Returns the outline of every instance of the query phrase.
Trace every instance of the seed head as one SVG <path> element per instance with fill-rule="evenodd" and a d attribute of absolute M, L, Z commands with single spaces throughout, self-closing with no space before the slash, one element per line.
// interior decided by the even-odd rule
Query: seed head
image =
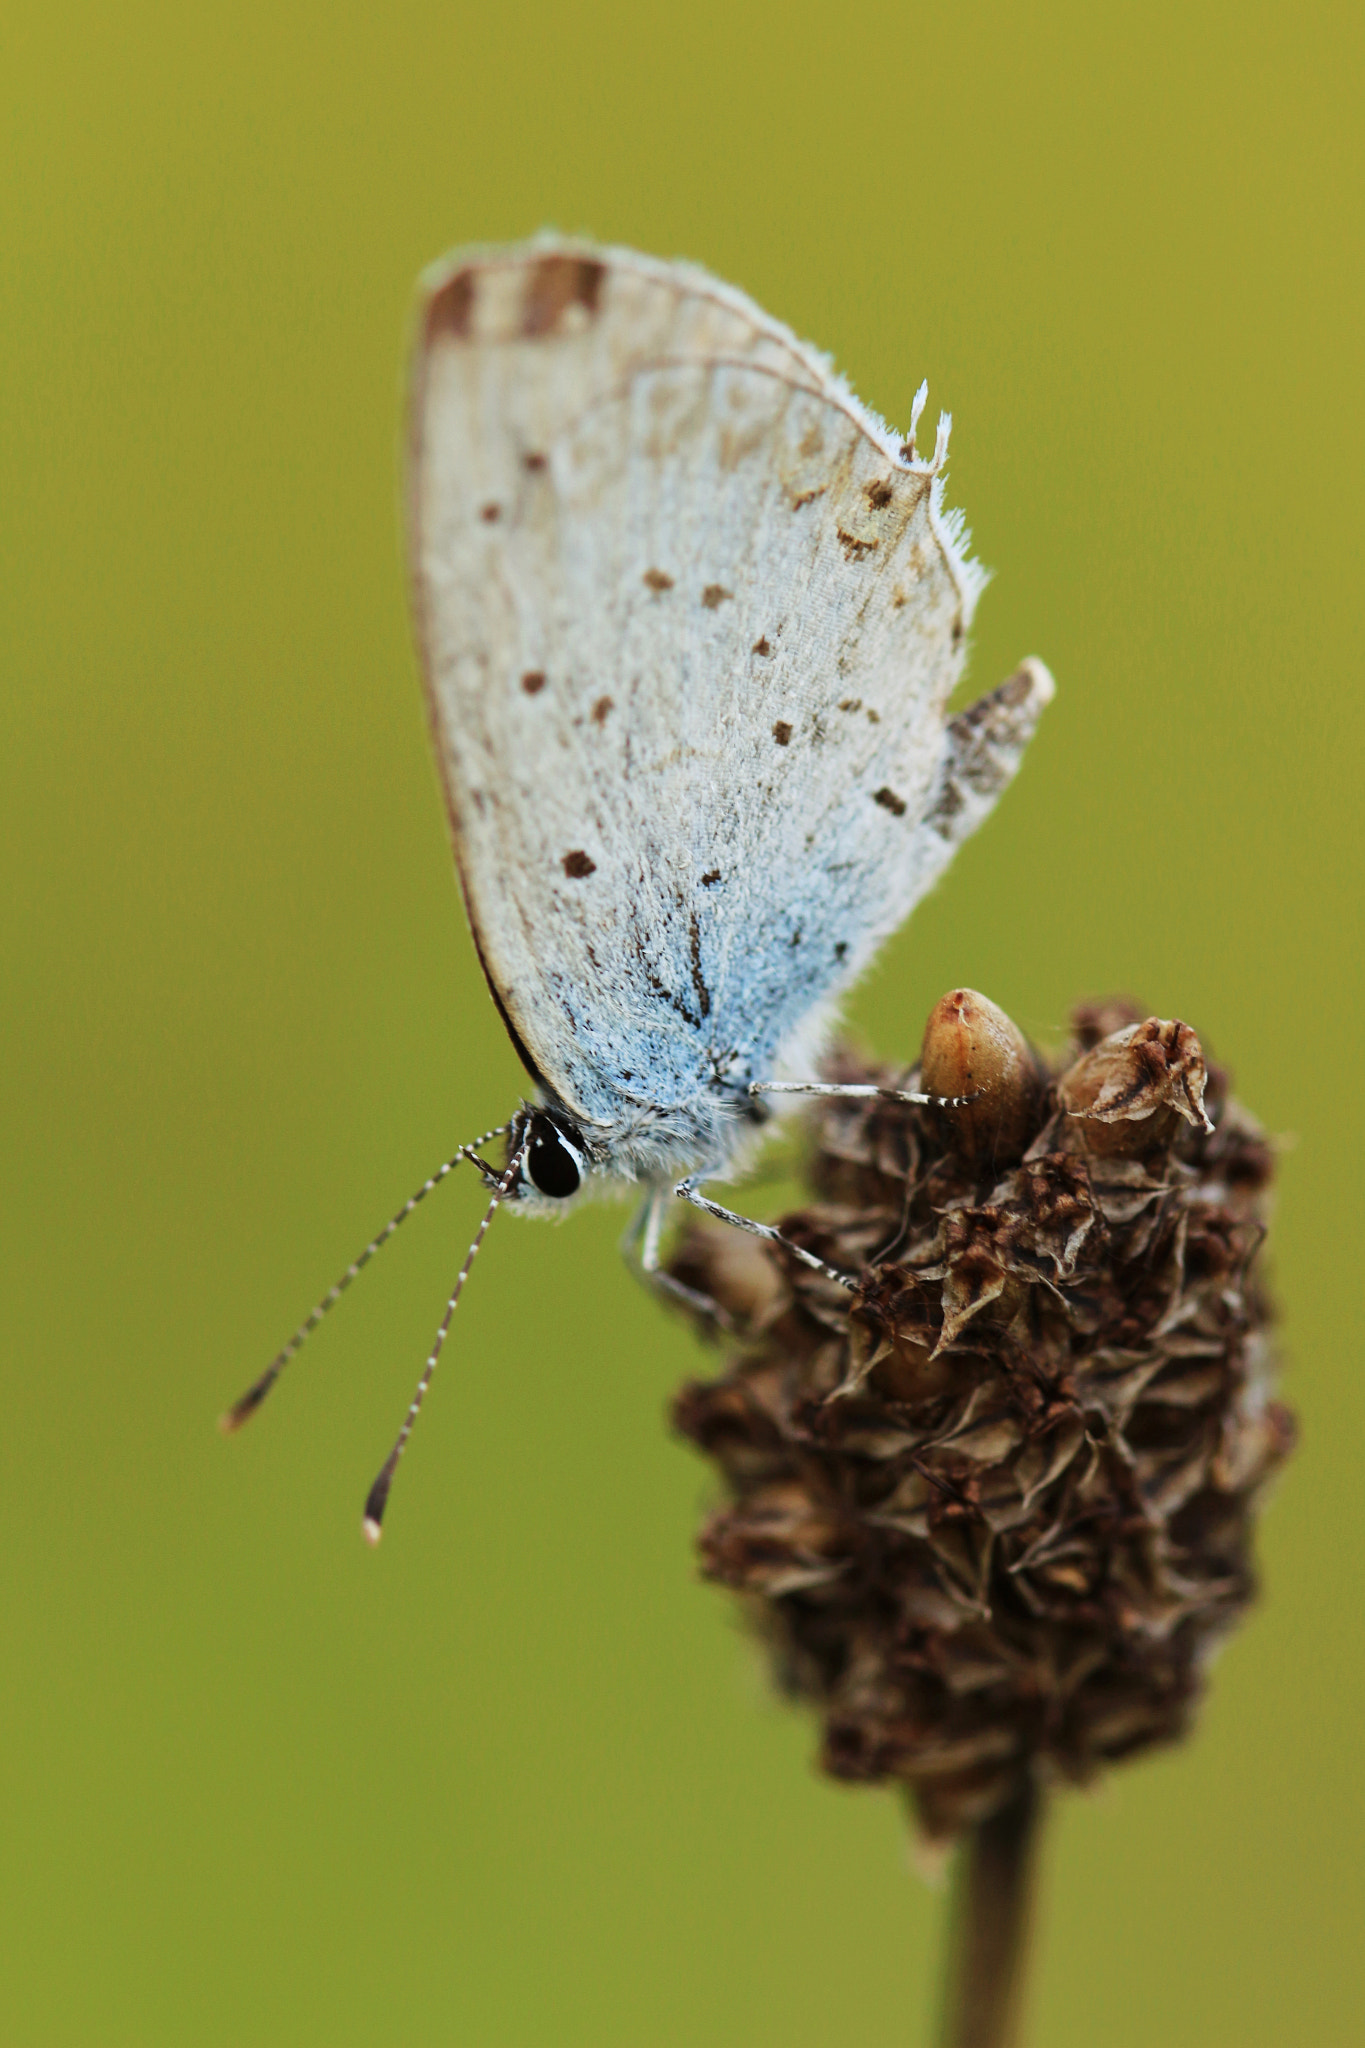
<path fill-rule="evenodd" d="M 1271 1396 L 1268 1310 L 1257 1269 L 1273 1155 L 1188 1026 L 1112 1002 L 1076 1012 L 1072 1048 L 1050 1073 L 1001 1010 L 972 991 L 955 990 L 931 1012 L 914 1087 L 969 1099 L 954 1107 L 832 1098 L 811 1116 L 810 1205 L 782 1220 L 784 1235 L 858 1280 L 852 1295 L 773 1245 L 704 1225 L 689 1230 L 670 1270 L 723 1309 L 733 1329 L 725 1372 L 681 1390 L 676 1425 L 718 1464 L 729 1495 L 699 1536 L 704 1574 L 744 1595 L 784 1688 L 819 1712 L 824 1768 L 840 1779 L 904 1784 L 930 1839 L 947 1839 L 999 1809 L 1029 1776 L 1086 1782 L 1107 1764 L 1185 1734 L 1211 1652 L 1255 1594 L 1250 1549 L 1257 1496 L 1293 1446 L 1293 1419 Z M 908 1081 L 841 1054 L 830 1078 L 905 1087 Z"/>

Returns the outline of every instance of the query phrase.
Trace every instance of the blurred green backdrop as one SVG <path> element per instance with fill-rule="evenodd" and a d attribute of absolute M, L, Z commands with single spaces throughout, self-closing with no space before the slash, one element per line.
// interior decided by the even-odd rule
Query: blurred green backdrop
<path fill-rule="evenodd" d="M 1079 995 L 1121 987 L 1197 1024 L 1288 1151 L 1275 1259 L 1305 1447 L 1270 1510 L 1263 1547 L 1269 1604 L 1223 1657 L 1197 1741 L 1062 1807 L 1049 1847 L 1033 2033 L 1041 2048 L 1349 2043 L 1362 2038 L 1362 1387 L 1358 1373 L 1361 262 L 1360 17 L 1311 3 L 820 8 L 771 0 L 592 5 L 13 4 L 0 22 L 3 660 L 5 1410 L 0 2038 L 28 2044 L 427 2043 L 746 2048 L 926 2040 L 943 1900 L 909 1873 L 894 1804 L 816 1780 L 806 1725 L 769 1704 L 722 1596 L 694 1582 L 689 1541 L 708 1481 L 663 1427 L 665 1395 L 702 1357 L 617 1264 L 612 1209 L 552 1229 L 507 1223 L 491 1239 L 376 1556 L 359 1542 L 359 1504 L 404 1405 L 479 1201 L 452 1183 L 373 1271 L 247 1436 L 224 1445 L 211 1422 L 356 1247 L 452 1144 L 506 1114 L 521 1074 L 482 987 L 458 905 L 409 647 L 395 496 L 399 377 L 412 279 L 447 245 L 556 225 L 704 261 L 834 354 L 870 403 L 903 425 L 919 377 L 957 417 L 951 487 L 998 579 L 980 609 L 973 685 L 1039 652 L 1060 689 L 1020 783 L 856 1000 L 856 1023 L 904 1057 L 945 987 L 974 984 L 1046 1035 Z"/>

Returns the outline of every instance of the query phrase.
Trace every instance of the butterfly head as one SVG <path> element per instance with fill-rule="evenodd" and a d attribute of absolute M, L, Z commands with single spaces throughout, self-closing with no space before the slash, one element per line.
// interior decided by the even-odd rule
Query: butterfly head
<path fill-rule="evenodd" d="M 578 1194 L 593 1167 L 588 1142 L 572 1118 L 560 1109 L 523 1108 L 512 1121 L 509 1133 L 509 1160 L 522 1153 L 521 1167 L 508 1199 L 526 1208 L 546 1214 L 563 1208 Z"/>

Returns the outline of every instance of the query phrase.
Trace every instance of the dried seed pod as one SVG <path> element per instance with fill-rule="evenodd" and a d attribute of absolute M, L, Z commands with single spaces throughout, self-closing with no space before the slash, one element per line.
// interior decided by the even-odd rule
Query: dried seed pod
<path fill-rule="evenodd" d="M 835 1098 L 814 1113 L 809 1206 L 783 1221 L 786 1234 L 859 1279 L 851 1296 L 774 1247 L 701 1226 L 687 1234 L 671 1270 L 718 1301 L 733 1322 L 727 1371 L 682 1390 L 676 1423 L 720 1467 L 729 1495 L 701 1534 L 703 1570 L 745 1595 L 785 1687 L 820 1713 L 825 1769 L 844 1779 L 899 1782 L 911 1791 L 925 1835 L 942 1841 L 1003 1808 L 1030 1777 L 1079 1779 L 1189 1727 L 1211 1648 L 1254 1596 L 1250 1548 L 1258 1492 L 1293 1446 L 1292 1418 L 1271 1396 L 1268 1310 L 1257 1267 L 1272 1156 L 1256 1126 L 1209 1076 L 1190 1028 L 1099 1005 L 1077 1014 L 1075 1048 L 1052 1087 L 1029 1087 L 1027 1047 L 1006 1018 L 969 991 L 954 991 L 932 1014 L 921 1079 L 954 1094 L 974 1059 L 982 1121 L 950 1124 L 931 1107 Z M 837 1078 L 895 1081 L 842 1055 Z M 983 1142 L 989 1102 L 1009 1112 Z"/>
<path fill-rule="evenodd" d="M 1070 1067 L 1058 1081 L 1058 1097 L 1065 1112 L 1078 1123 L 1073 1134 L 1058 1133 L 1058 1144 L 1106 1156 L 1138 1156 L 1170 1145 L 1177 1136 L 1180 1118 L 1196 1129 L 1212 1132 L 1213 1126 L 1204 1107 L 1206 1072 L 1202 1049 L 1194 1032 L 1178 1020 L 1165 1021 L 1150 1017 L 1111 1032 Z"/>
<path fill-rule="evenodd" d="M 1035 1057 L 1019 1029 L 1002 1009 L 975 991 L 958 988 L 942 998 L 931 1013 L 924 1034 L 920 1067 L 921 1088 L 933 1094 L 966 1100 L 938 1112 L 944 1135 L 970 1158 L 1004 1164 L 1020 1159 L 1037 1126 L 1037 1110 L 1042 1091 L 1042 1076 Z"/>

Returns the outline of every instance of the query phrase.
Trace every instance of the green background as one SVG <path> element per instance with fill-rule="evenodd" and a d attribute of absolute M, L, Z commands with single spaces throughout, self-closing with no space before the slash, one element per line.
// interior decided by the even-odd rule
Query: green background
<path fill-rule="evenodd" d="M 1033 2034 L 1040 2048 L 1253 2048 L 1362 2039 L 1362 1390 L 1359 1370 L 1361 283 L 1361 18 L 1342 5 L 819 7 L 736 0 L 629 6 L 20 5 L 0 23 L 0 590 L 3 594 L 3 1313 L 0 2034 L 6 2044 L 426 2043 L 767 2048 L 926 2041 L 944 1899 L 910 1873 L 894 1802 L 816 1780 L 807 1725 L 771 1703 L 722 1595 L 695 1582 L 689 1544 L 710 1480 L 663 1424 L 668 1390 L 705 1360 L 617 1263 L 617 1210 L 494 1231 L 378 1552 L 357 1524 L 479 1208 L 473 1184 L 446 1187 L 349 1300 L 248 1435 L 224 1444 L 211 1422 L 370 1231 L 453 1144 L 507 1114 L 521 1075 L 482 987 L 457 901 L 408 639 L 395 481 L 400 372 L 412 279 L 447 246 L 558 225 L 702 261 L 833 353 L 869 402 L 903 426 L 920 376 L 956 417 L 951 488 L 997 577 L 979 612 L 971 681 L 985 689 L 1030 651 L 1053 665 L 1060 691 L 1018 785 L 854 1002 L 855 1021 L 885 1052 L 910 1057 L 933 999 L 966 982 L 1047 1036 L 1079 996 L 1120 987 L 1196 1024 L 1286 1149 L 1275 1259 L 1304 1446 L 1270 1507 L 1263 1543 L 1269 1603 L 1222 1657 L 1197 1739 L 1062 1805 L 1048 1849 Z"/>

